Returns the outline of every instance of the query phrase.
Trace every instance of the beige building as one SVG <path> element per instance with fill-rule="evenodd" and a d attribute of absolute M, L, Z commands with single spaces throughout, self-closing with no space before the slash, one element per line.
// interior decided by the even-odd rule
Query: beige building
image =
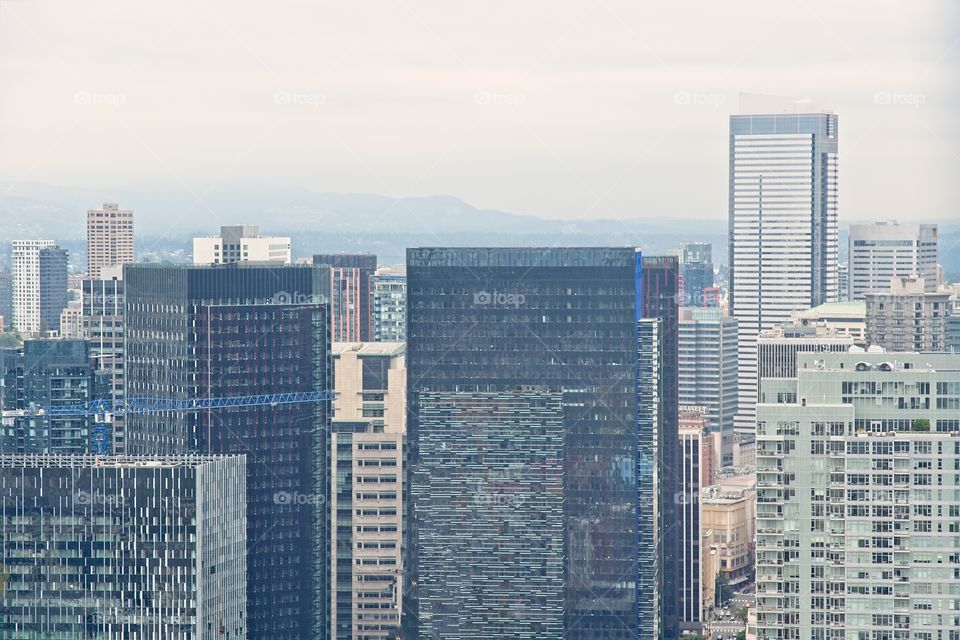
<path fill-rule="evenodd" d="M 87 271 L 89 279 L 100 279 L 101 268 L 134 263 L 134 218 L 132 210 L 121 210 L 117 203 L 105 203 L 101 209 L 91 209 L 87 211 Z"/>
<path fill-rule="evenodd" d="M 257 225 L 223 225 L 219 236 L 207 237 L 197 237 L 193 239 L 193 264 L 229 264 L 239 262 L 274 262 L 284 264 L 291 264 L 291 238 L 262 236 Z"/>
<path fill-rule="evenodd" d="M 732 586 L 740 586 L 750 581 L 753 573 L 755 526 L 755 474 L 753 473 L 718 479 L 717 484 L 703 489 L 700 498 L 701 525 L 703 552 L 702 566 L 703 602 L 704 608 L 712 607 L 716 596 L 717 581 L 722 578 Z"/>
<path fill-rule="evenodd" d="M 793 312 L 793 325 L 800 327 L 825 327 L 839 335 L 846 335 L 851 336 L 856 344 L 863 346 L 866 339 L 866 304 L 862 302 L 841 302 L 827 303 L 805 310 Z"/>
<path fill-rule="evenodd" d="M 335 524 L 331 529 L 331 549 L 336 559 L 331 564 L 331 606 L 330 639 L 360 638 L 373 639 L 389 638 L 399 628 L 402 602 L 403 566 L 403 486 L 406 416 L 405 342 L 386 343 L 333 343 L 335 401 L 331 440 L 331 510 Z"/>
<path fill-rule="evenodd" d="M 926 291 L 924 279 L 916 276 L 893 278 L 887 291 L 870 291 L 865 294 L 866 307 L 867 341 L 870 345 L 878 345 L 890 352 L 935 352 L 947 350 L 947 329 L 952 307 L 950 290 Z"/>

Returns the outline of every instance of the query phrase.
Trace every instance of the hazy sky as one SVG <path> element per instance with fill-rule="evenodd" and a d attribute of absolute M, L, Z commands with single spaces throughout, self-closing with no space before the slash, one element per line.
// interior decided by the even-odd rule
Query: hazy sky
<path fill-rule="evenodd" d="M 170 0 L 146 2 L 79 0 L 0 0 L 0 179 L 104 188 L 125 184 L 166 184 L 172 189 L 250 182 L 305 185 L 318 190 L 402 195 L 453 194 L 479 206 L 551 217 L 727 216 L 727 115 L 736 112 L 739 91 L 808 96 L 831 105 L 840 117 L 841 218 L 959 219 L 960 191 L 960 4 L 953 0 L 656 2 L 632 0 L 386 1 L 381 2 Z"/>

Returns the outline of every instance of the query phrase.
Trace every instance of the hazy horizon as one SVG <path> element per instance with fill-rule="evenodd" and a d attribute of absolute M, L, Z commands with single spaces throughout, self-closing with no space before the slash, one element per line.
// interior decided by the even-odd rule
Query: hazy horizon
<path fill-rule="evenodd" d="M 738 112 L 739 92 L 801 96 L 826 104 L 840 116 L 840 222 L 892 219 L 935 222 L 956 219 L 960 169 L 960 6 L 945 0 L 871 3 L 869 10 L 817 0 L 800 1 L 775 12 L 758 0 L 732 6 L 709 3 L 646 6 L 619 0 L 564 6 L 548 3 L 464 5 L 436 2 L 380 2 L 359 6 L 294 1 L 278 5 L 175 1 L 135 7 L 114 1 L 0 2 L 0 180 L 121 191 L 147 186 L 178 191 L 203 212 L 205 192 L 221 185 L 298 185 L 322 192 L 414 196 L 452 195 L 476 207 L 552 219 L 641 219 L 655 217 L 724 220 L 727 214 L 728 115 Z M 214 212 L 230 223 L 230 211 Z M 121 202 L 141 210 L 147 203 Z"/>

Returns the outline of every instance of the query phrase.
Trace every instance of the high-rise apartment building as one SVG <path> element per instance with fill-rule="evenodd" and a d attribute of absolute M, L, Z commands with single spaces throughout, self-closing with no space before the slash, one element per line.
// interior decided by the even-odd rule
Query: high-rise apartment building
<path fill-rule="evenodd" d="M 406 341 L 406 276 L 404 272 L 385 267 L 377 268 L 374 278 L 373 306 L 374 340 L 383 342 Z"/>
<path fill-rule="evenodd" d="M 0 350 L 0 394 L 2 398 L 3 416 L 0 431 L 0 453 L 40 453 L 61 454 L 110 453 L 112 437 L 109 424 L 92 415 L 59 415 L 49 409 L 85 403 L 104 397 L 105 385 L 91 359 L 88 343 L 83 340 L 55 339 L 27 339 L 21 348 Z"/>
<path fill-rule="evenodd" d="M 935 291 L 937 286 L 938 230 L 935 224 L 909 224 L 891 221 L 866 224 L 851 224 L 849 234 L 849 299 L 855 301 L 862 301 L 868 291 L 888 290 L 892 278 L 919 276 L 926 291 Z"/>
<path fill-rule="evenodd" d="M 926 291 L 924 279 L 914 276 L 892 279 L 885 291 L 871 291 L 864 294 L 866 309 L 866 336 L 868 344 L 881 346 L 890 351 L 948 351 L 947 328 L 952 309 L 951 294 L 950 290 Z"/>
<path fill-rule="evenodd" d="M 127 397 L 153 397 L 177 399 L 247 397 L 329 390 L 330 386 L 329 270 L 308 265 L 268 265 L 242 262 L 211 266 L 138 264 L 125 266 L 125 381 Z M 248 558 L 248 637 L 273 640 L 321 637 L 329 630 L 328 485 L 329 412 L 326 402 L 276 403 L 265 400 L 227 409 L 127 414 L 126 452 L 151 455 L 196 451 L 207 454 L 247 454 Z"/>
<path fill-rule="evenodd" d="M 120 266 L 134 262 L 134 216 L 132 210 L 121 210 L 117 203 L 105 203 L 101 209 L 88 209 L 87 214 L 87 278 L 99 279 L 102 268 Z"/>
<path fill-rule="evenodd" d="M 290 264 L 292 259 L 291 242 L 290 237 L 278 237 L 262 236 L 257 225 L 223 225 L 219 236 L 209 237 L 198 237 L 193 239 L 193 263 L 199 265 L 229 264 L 239 262 L 268 262 L 284 264 Z"/>
<path fill-rule="evenodd" d="M 100 269 L 100 279 L 82 281 L 81 318 L 83 337 L 88 340 L 91 356 L 107 387 L 104 395 L 117 402 L 125 397 L 124 373 L 124 337 L 125 333 L 124 310 L 124 292 L 121 266 Z M 112 437 L 112 449 L 115 454 L 125 453 L 125 431 L 126 415 L 122 412 L 114 413 L 111 425 Z"/>
<path fill-rule="evenodd" d="M 711 429 L 720 434 L 720 452 L 721 464 L 725 466 L 733 463 L 734 434 L 734 421 L 737 414 L 738 391 L 737 378 L 738 356 L 737 321 L 719 308 L 680 308 L 679 337 L 679 405 L 702 407 Z"/>
<path fill-rule="evenodd" d="M 680 255 L 680 275 L 683 306 L 692 307 L 699 307 L 710 306 L 704 294 L 704 289 L 710 289 L 714 287 L 714 270 L 712 258 L 712 245 L 708 243 L 694 242 L 681 244 Z"/>
<path fill-rule="evenodd" d="M 657 633 L 659 598 L 650 592 L 661 579 L 657 543 L 661 497 L 655 490 L 659 457 L 666 458 L 656 439 L 672 433 L 671 462 L 676 460 L 676 303 L 678 268 L 676 258 L 641 258 L 631 249 L 468 249 L 408 249 L 408 337 L 409 405 L 412 549 L 406 569 L 410 576 L 405 626 L 420 637 L 635 638 Z M 651 390 L 651 380 L 638 372 L 656 371 L 660 376 Z"/>
<path fill-rule="evenodd" d="M 739 320 L 739 379 L 740 391 L 738 427 L 752 428 L 757 384 L 756 342 L 760 332 L 790 322 L 791 312 L 838 300 L 838 221 L 837 198 L 838 117 L 816 104 L 783 98 L 744 96 L 741 100 L 741 114 L 730 117 L 729 158 L 729 215 L 730 313 Z"/>
<path fill-rule="evenodd" d="M 12 277 L 12 308 L 13 312 L 12 325 L 16 330 L 28 335 L 35 335 L 41 333 L 41 278 L 40 253 L 41 249 L 56 247 L 56 243 L 51 240 L 13 240 L 12 245 L 13 268 Z M 64 283 L 64 293 L 67 288 Z"/>
<path fill-rule="evenodd" d="M 335 342 L 365 342 L 373 340 L 374 332 L 374 279 L 377 268 L 377 256 L 368 254 L 317 254 L 313 256 L 313 265 L 329 265 L 331 277 L 331 292 L 332 334 Z"/>
<path fill-rule="evenodd" d="M 402 605 L 403 569 L 404 497 L 405 493 L 406 393 L 405 344 L 395 343 L 334 343 L 333 349 L 335 401 L 330 444 L 330 511 L 332 520 L 330 549 L 335 550 L 337 561 L 330 563 L 331 611 L 329 638 L 333 640 L 376 640 L 393 638 L 400 629 Z"/>
<path fill-rule="evenodd" d="M 245 462 L 243 456 L 219 457 L 183 456 L 154 458 L 48 454 L 44 455 L 0 455 L 0 508 L 5 526 L 0 529 L 0 562 L 3 568 L 0 596 L 0 636 L 7 638 L 96 638 L 106 640 L 242 640 L 249 638 L 246 602 Z"/>
<path fill-rule="evenodd" d="M 960 594 L 960 437 L 960 355 L 857 352 L 842 354 L 820 353 L 801 354 L 796 378 L 761 381 L 765 401 L 757 405 L 757 635 L 758 639 L 953 638 L 960 627 L 960 612 L 955 605 Z"/>

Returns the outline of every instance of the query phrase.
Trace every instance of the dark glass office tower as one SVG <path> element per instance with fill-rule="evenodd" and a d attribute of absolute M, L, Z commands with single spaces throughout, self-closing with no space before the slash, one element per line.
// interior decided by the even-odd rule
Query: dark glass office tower
<path fill-rule="evenodd" d="M 226 265 L 127 265 L 124 272 L 126 292 L 126 388 L 128 397 L 203 398 L 250 396 L 330 389 L 329 270 L 323 267 L 238 263 Z M 327 633 L 329 604 L 327 538 L 328 441 L 329 413 L 325 403 L 264 404 L 207 411 L 129 415 L 127 419 L 127 452 L 134 454 L 172 454 L 185 452 L 247 454 L 249 637 L 258 640 L 321 638 Z"/>
<path fill-rule="evenodd" d="M 40 327 L 41 331 L 60 331 L 60 315 L 67 305 L 68 299 L 68 252 L 58 247 L 47 247 L 39 250 L 39 301 Z"/>
<path fill-rule="evenodd" d="M 313 265 L 329 265 L 331 269 L 331 305 L 333 342 L 366 342 L 374 339 L 374 317 L 372 312 L 374 305 L 374 278 L 377 268 L 377 256 L 366 254 L 318 254 L 313 256 Z"/>
<path fill-rule="evenodd" d="M 660 585 L 661 635 L 665 638 L 673 638 L 678 634 L 680 581 L 678 572 L 680 511 L 676 497 L 680 486 L 678 415 L 679 382 L 678 371 L 679 356 L 678 261 L 677 257 L 644 256 L 640 270 L 641 290 L 641 317 L 657 320 L 660 364 L 660 407 L 657 438 L 659 446 L 658 460 L 660 561 L 661 565 Z"/>
<path fill-rule="evenodd" d="M 651 278 L 649 294 L 642 290 L 639 255 L 632 248 L 472 249 L 412 249 L 408 251 L 408 379 L 412 482 L 409 526 L 412 536 L 405 628 L 422 638 L 522 637 L 588 639 L 632 639 L 638 637 L 638 558 L 657 566 L 649 516 L 645 530 L 638 530 L 655 505 L 641 499 L 641 489 L 650 492 L 652 479 L 638 483 L 637 472 L 652 473 L 649 457 L 642 465 L 638 405 L 640 321 L 645 307 L 662 312 L 658 278 Z M 549 488 L 558 447 L 563 448 L 562 546 L 553 545 Z M 472 600 L 486 604 L 487 627 L 457 609 L 455 602 Z M 522 535 L 531 553 L 518 555 L 504 541 Z M 559 561 L 563 567 L 561 589 L 555 590 L 551 568 Z M 457 539 L 449 537 L 450 522 L 471 524 Z M 426 573 L 445 560 L 456 568 L 439 576 Z M 558 418 L 563 428 L 555 437 L 549 425 Z M 519 519 L 527 524 L 522 533 L 512 528 Z M 505 591 L 521 593 L 511 601 L 502 597 Z M 540 440 L 516 437 L 523 429 Z M 493 579 L 499 571 L 512 578 Z"/>
<path fill-rule="evenodd" d="M 48 411 L 39 411 L 65 405 L 74 405 L 109 396 L 108 382 L 97 370 L 90 354 L 88 343 L 82 340 L 26 340 L 21 349 L 0 349 L 0 375 L 2 379 L 0 404 L 6 413 L 0 432 L 0 453 L 82 454 L 111 452 L 111 427 L 92 415 L 53 415 Z"/>
<path fill-rule="evenodd" d="M 694 242 L 681 244 L 680 264 L 683 299 L 683 306 L 692 307 L 701 307 L 710 306 L 704 294 L 704 290 L 714 287 L 714 275 L 712 257 L 712 245 L 708 243 Z"/>

